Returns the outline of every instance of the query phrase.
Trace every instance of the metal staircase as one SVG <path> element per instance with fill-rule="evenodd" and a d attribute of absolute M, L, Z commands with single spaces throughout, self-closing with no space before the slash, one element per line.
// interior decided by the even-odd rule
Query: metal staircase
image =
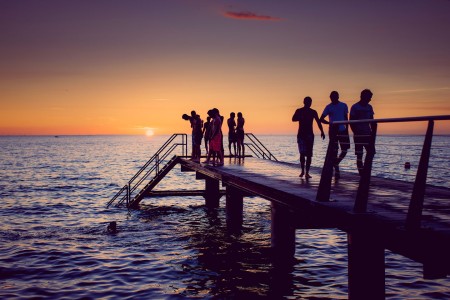
<path fill-rule="evenodd" d="M 250 133 L 245 133 L 246 138 L 247 137 L 250 142 L 245 142 L 244 144 L 255 156 L 259 158 L 271 160 L 278 161 L 276 158 L 264 145 L 254 134 Z"/>
<path fill-rule="evenodd" d="M 187 156 L 187 134 L 173 134 L 159 149 L 144 165 L 128 182 L 126 185 L 121 188 L 111 200 L 107 203 L 107 207 L 110 207 L 116 200 L 117 202 L 116 206 L 122 206 L 125 204 L 127 208 L 134 207 L 140 202 L 147 192 L 151 191 L 177 163 L 179 156 L 175 155 L 167 161 L 169 155 L 173 154 L 176 149 L 181 147 L 181 156 Z M 150 178 L 150 181 L 146 183 L 144 182 Z"/>

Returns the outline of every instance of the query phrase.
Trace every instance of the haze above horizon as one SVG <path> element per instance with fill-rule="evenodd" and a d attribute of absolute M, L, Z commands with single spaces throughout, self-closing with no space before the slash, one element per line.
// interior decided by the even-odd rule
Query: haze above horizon
<path fill-rule="evenodd" d="M 196 0 L 113 1 L 95 0 L 82 2 L 53 0 L 43 1 L 14 1 L 0 0 L 0 34 L 2 41 L 0 48 L 0 88 L 1 94 L 0 135 L 60 135 L 149 134 L 162 135 L 177 132 L 190 132 L 189 124 L 180 117 L 194 109 L 205 119 L 207 110 L 216 106 L 227 119 L 230 112 L 242 112 L 246 120 L 246 131 L 258 134 L 296 134 L 298 124 L 290 122 L 295 109 L 302 106 L 303 97 L 310 96 L 313 100 L 312 108 L 320 114 L 329 102 L 329 93 L 336 89 L 349 107 L 358 100 L 361 89 L 370 88 L 374 94 L 372 103 L 376 118 L 386 118 L 450 114 L 450 0 L 350 1 L 306 1 L 302 0 L 270 1 L 219 1 Z M 380 134 L 424 134 L 426 123 L 380 125 Z M 450 134 L 450 121 L 436 122 L 436 134 Z"/>

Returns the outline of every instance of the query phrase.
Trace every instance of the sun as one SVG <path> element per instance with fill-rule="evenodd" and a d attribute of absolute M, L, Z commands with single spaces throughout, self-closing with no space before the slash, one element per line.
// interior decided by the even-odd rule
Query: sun
<path fill-rule="evenodd" d="M 146 136 L 148 136 L 149 137 L 154 135 L 154 130 L 150 128 L 151 129 L 147 129 L 146 132 Z"/>

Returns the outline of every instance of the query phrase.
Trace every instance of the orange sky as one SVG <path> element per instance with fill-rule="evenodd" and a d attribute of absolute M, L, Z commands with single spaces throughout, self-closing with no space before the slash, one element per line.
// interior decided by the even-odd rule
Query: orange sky
<path fill-rule="evenodd" d="M 349 107 L 358 100 L 360 91 L 369 87 L 374 93 L 372 104 L 377 118 L 450 114 L 450 2 L 442 0 L 426 1 L 363 1 L 344 3 L 288 0 L 280 4 L 268 1 L 152 1 L 148 2 L 126 1 L 93 1 L 87 3 L 52 1 L 0 1 L 0 11 L 2 44 L 0 48 L 0 135 L 21 134 L 144 134 L 149 127 L 157 134 L 170 134 L 176 132 L 189 132 L 189 126 L 180 116 L 194 109 L 204 118 L 208 109 L 216 106 L 225 117 L 232 111 L 241 111 L 246 119 L 246 131 L 262 134 L 295 134 L 298 126 L 290 120 L 296 108 L 301 107 L 304 96 L 312 96 L 314 109 L 320 114 L 329 100 L 329 92 L 336 89 Z M 379 129 L 381 133 L 423 133 L 426 123 L 407 124 L 382 124 Z M 436 132 L 450 134 L 450 121 L 436 123 Z"/>

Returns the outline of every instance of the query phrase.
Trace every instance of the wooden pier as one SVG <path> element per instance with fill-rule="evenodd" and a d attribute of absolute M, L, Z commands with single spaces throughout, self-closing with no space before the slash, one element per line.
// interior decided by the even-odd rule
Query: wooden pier
<path fill-rule="evenodd" d="M 205 200 L 207 206 L 215 207 L 219 206 L 219 183 L 226 188 L 226 207 L 228 223 L 232 230 L 238 230 L 242 224 L 243 203 L 245 196 L 254 195 L 270 201 L 272 209 L 272 245 L 275 257 L 292 258 L 295 251 L 295 230 L 311 228 L 337 228 L 348 233 L 349 276 L 349 287 L 352 298 L 358 299 L 369 293 L 376 299 L 383 299 L 385 282 L 384 254 L 385 248 L 423 264 L 425 278 L 439 278 L 450 274 L 450 188 L 428 186 L 423 214 L 422 227 L 416 230 L 407 230 L 405 225 L 413 184 L 396 180 L 373 177 L 369 194 L 368 210 L 364 213 L 354 213 L 354 203 L 358 188 L 359 175 L 345 172 L 339 181 L 333 181 L 330 202 L 317 201 L 316 196 L 320 178 L 320 170 L 313 168 L 311 173 L 313 177 L 308 180 L 298 178 L 299 169 L 298 165 L 253 158 L 242 160 L 232 158 L 227 160 L 225 166 L 217 167 L 196 163 L 181 157 L 178 161 L 184 171 L 190 170 L 196 172 L 196 179 L 205 179 Z"/>
<path fill-rule="evenodd" d="M 296 230 L 316 228 L 338 228 L 348 234 L 348 278 L 350 299 L 385 299 L 385 249 L 422 263 L 424 277 L 429 279 L 445 277 L 450 274 L 450 188 L 426 185 L 427 174 L 434 120 L 450 120 L 449 116 L 430 119 L 421 156 L 415 183 L 370 176 L 373 153 L 367 155 L 362 175 L 342 171 L 340 180 L 332 179 L 333 154 L 330 146 L 323 168 L 310 168 L 312 178 L 307 180 L 298 177 L 300 166 L 268 159 L 273 157 L 272 153 L 259 155 L 266 150 L 264 146 L 246 145 L 258 157 L 226 158 L 224 166 L 217 167 L 192 161 L 187 156 L 187 136 L 180 134 L 173 135 L 169 140 L 123 188 L 113 197 L 108 206 L 118 199 L 119 204 L 125 204 L 129 208 L 137 208 L 146 197 L 170 195 L 175 196 L 204 196 L 206 207 L 215 208 L 220 205 L 220 199 L 224 194 L 228 228 L 233 231 L 240 231 L 242 227 L 245 197 L 256 196 L 271 202 L 271 242 L 275 263 L 286 264 L 292 263 L 295 251 L 295 238 Z M 153 189 L 171 169 L 179 165 L 185 172 L 195 172 L 197 180 L 205 180 L 205 189 L 200 191 L 157 191 Z M 168 157 L 174 147 L 170 146 L 176 136 L 182 136 L 183 142 L 174 144 L 183 146 L 183 155 Z M 157 174 L 149 182 L 147 178 L 152 171 Z M 165 161 L 165 165 L 160 169 L 160 161 Z M 163 151 L 167 147 L 170 151 Z"/>

